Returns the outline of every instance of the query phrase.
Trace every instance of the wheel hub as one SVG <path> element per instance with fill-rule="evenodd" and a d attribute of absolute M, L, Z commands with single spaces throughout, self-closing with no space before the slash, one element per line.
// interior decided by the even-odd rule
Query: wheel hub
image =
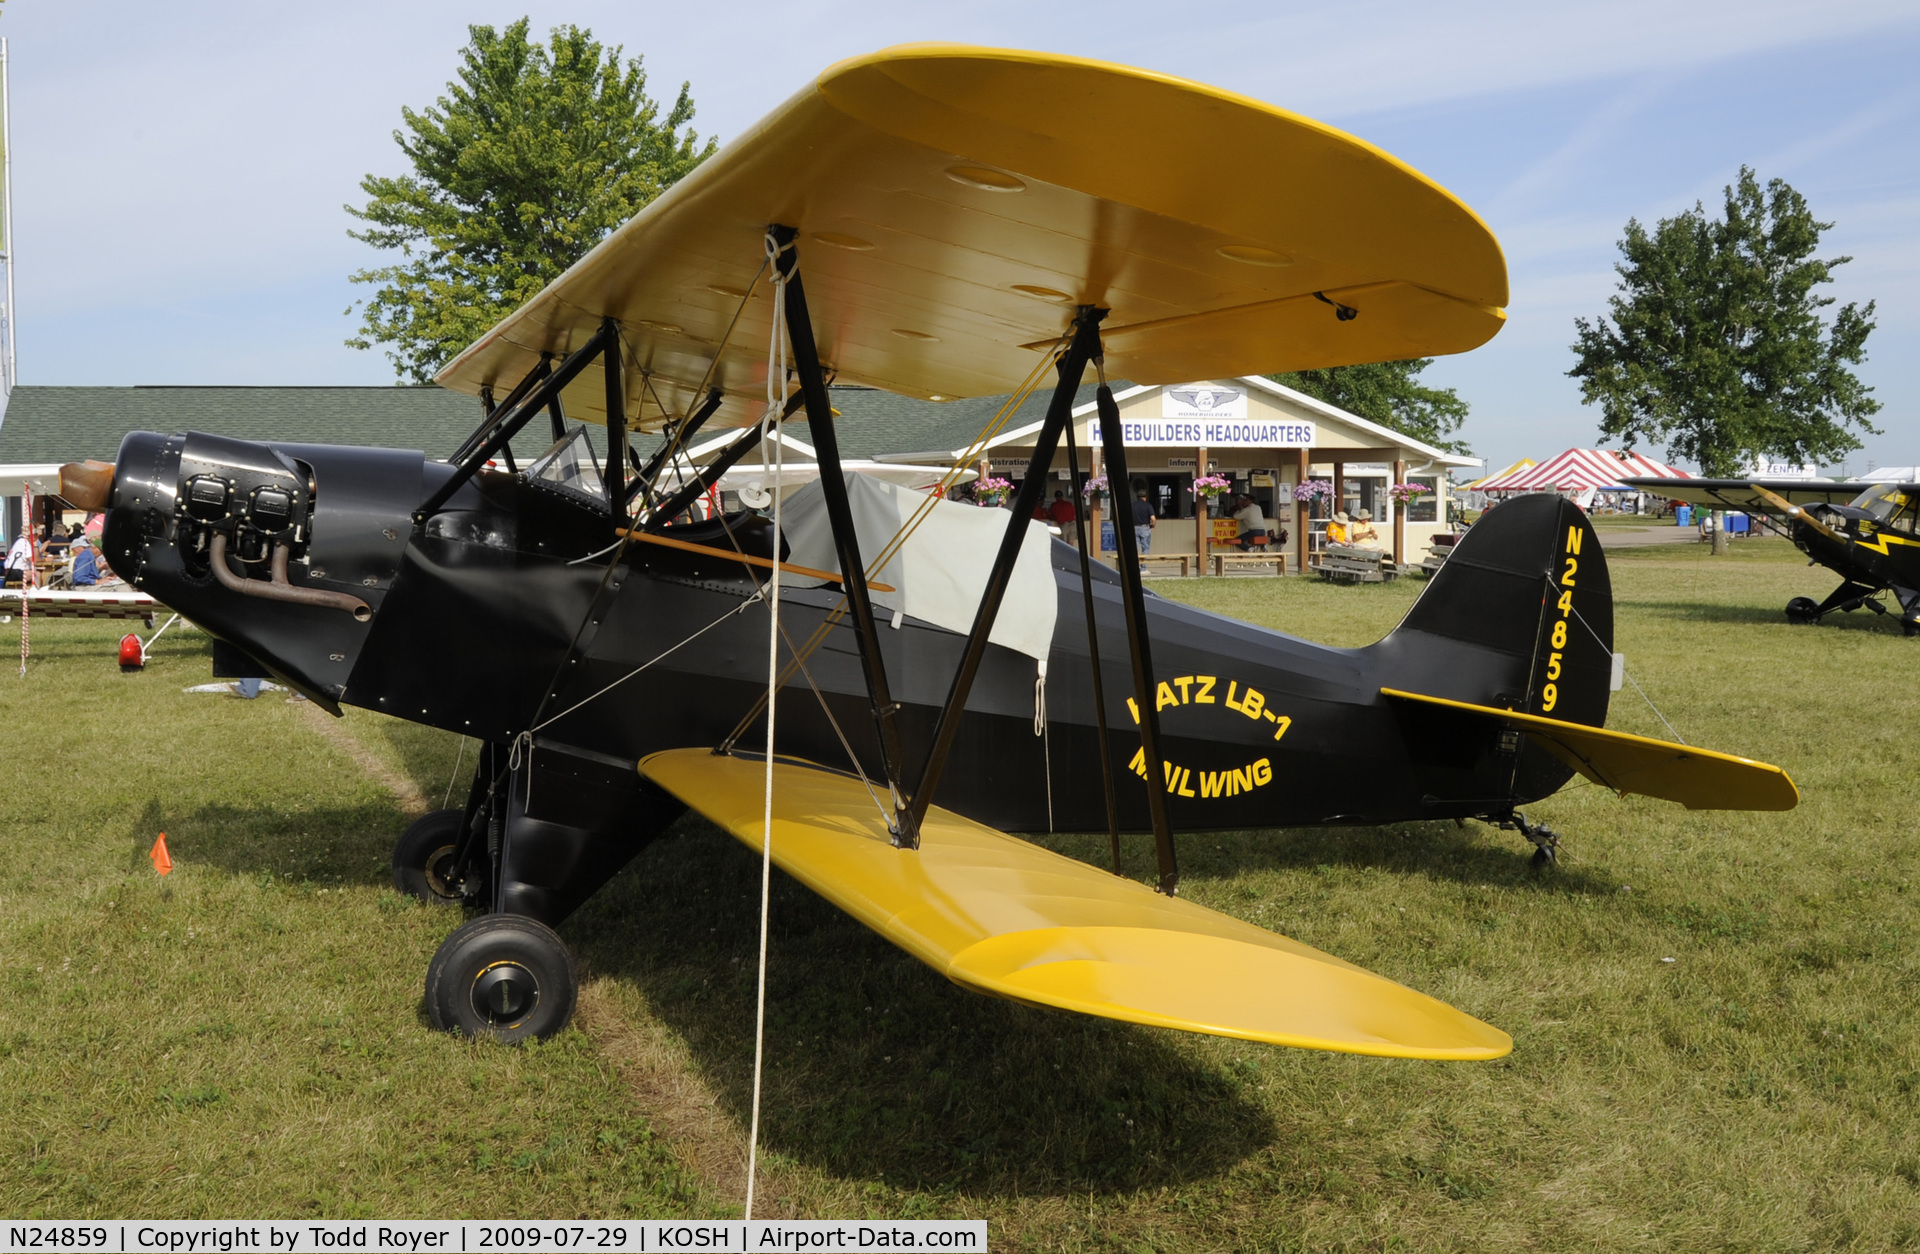
<path fill-rule="evenodd" d="M 453 882 L 455 848 L 451 843 L 433 851 L 425 861 L 424 874 L 429 890 L 438 897 L 452 899 L 460 895 Z"/>
<path fill-rule="evenodd" d="M 477 1015 L 496 1026 L 510 1027 L 522 1020 L 535 1008 L 539 999 L 538 983 L 532 972 L 515 962 L 497 962 L 484 969 L 475 980 L 472 993 L 472 1004 Z"/>

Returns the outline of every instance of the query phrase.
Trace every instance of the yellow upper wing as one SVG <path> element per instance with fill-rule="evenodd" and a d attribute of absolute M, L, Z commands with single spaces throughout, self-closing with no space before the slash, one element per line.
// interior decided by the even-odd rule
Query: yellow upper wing
<path fill-rule="evenodd" d="M 722 342 L 761 263 L 766 225 L 798 227 L 800 262 L 823 360 L 841 378 L 928 400 L 1008 392 L 1033 370 L 1036 349 L 1064 332 L 1076 302 L 1106 306 L 1107 374 L 1149 384 L 1441 354 L 1475 348 L 1499 331 L 1508 294 L 1505 261 L 1489 229 L 1453 195 L 1387 154 L 1340 131 L 1256 101 L 1170 76 L 1047 54 L 931 44 L 897 48 L 839 63 L 693 172 L 440 372 L 439 383 L 462 392 L 507 391 L 546 353 L 580 347 L 606 315 L 619 319 L 628 347 L 629 423 L 649 429 L 687 409 L 707 372 L 730 397 L 715 422 L 757 420 L 764 389 L 770 306 L 763 287 L 747 305 L 723 351 Z M 595 366 L 566 390 L 570 415 L 604 421 L 604 384 Z M 1346 321 L 1315 292 L 1359 312 Z"/>
<path fill-rule="evenodd" d="M 1787 810 L 1796 807 L 1799 797 L 1796 786 L 1781 768 L 1728 754 L 1529 714 L 1390 689 L 1380 690 L 1389 698 L 1444 707 L 1490 718 L 1518 730 L 1589 780 L 1622 794 L 1632 793 L 1677 802 L 1690 809 Z"/>
<path fill-rule="evenodd" d="M 1403 1058 L 1490 1059 L 1511 1051 L 1507 1034 L 1423 994 L 1274 933 L 1152 890 L 934 807 L 928 810 L 918 851 L 894 849 L 874 803 L 859 781 L 806 764 L 782 759 L 775 767 L 772 861 L 822 896 L 960 985 L 1008 998 L 1126 1021 L 1294 1046 Z M 641 773 L 757 850 L 763 826 L 763 763 L 687 748 L 653 754 L 640 762 Z"/>

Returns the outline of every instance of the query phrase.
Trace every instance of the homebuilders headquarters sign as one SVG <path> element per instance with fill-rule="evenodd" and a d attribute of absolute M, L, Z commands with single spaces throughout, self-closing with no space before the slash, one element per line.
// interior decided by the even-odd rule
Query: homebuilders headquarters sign
<path fill-rule="evenodd" d="M 1201 385 L 1163 387 L 1160 418 L 1124 417 L 1122 423 L 1123 442 L 1130 447 L 1228 448 L 1233 447 L 1274 448 L 1309 447 L 1315 443 L 1315 424 L 1308 422 L 1249 418 L 1246 389 Z M 1097 418 L 1091 425 L 1090 439 L 1096 446 L 1102 437 L 1100 424 Z"/>

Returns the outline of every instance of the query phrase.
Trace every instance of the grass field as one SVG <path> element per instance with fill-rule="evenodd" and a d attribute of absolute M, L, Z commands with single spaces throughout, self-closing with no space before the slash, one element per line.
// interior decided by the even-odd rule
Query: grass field
<path fill-rule="evenodd" d="M 1913 800 L 1920 702 L 1910 684 L 1920 645 L 1864 611 L 1819 628 L 1788 627 L 1780 609 L 1791 595 L 1823 596 L 1833 581 L 1775 540 L 1750 540 L 1715 560 L 1698 544 L 1623 550 L 1611 563 L 1627 669 L 1687 741 L 1783 764 L 1802 787 L 1803 805 L 1786 815 L 1703 814 L 1578 786 L 1529 811 L 1565 835 L 1560 868 L 1536 877 L 1519 838 L 1473 824 L 1186 836 L 1184 893 L 1437 995 L 1513 1033 L 1515 1053 L 1496 1064 L 1423 1064 L 1281 1050 L 1042 1012 L 963 993 L 786 880 L 774 895 L 765 1194 L 785 1214 L 985 1217 L 1000 1250 L 1878 1250 L 1920 1243 L 1920 1009 Z M 40 623 L 28 678 L 0 677 L 0 714 L 10 732 L 0 882 L 0 1069 L 9 1115 L 0 1134 L 0 1216 L 738 1214 L 739 1143 L 750 1081 L 756 858 L 697 819 L 684 821 L 562 929 L 588 973 L 579 1025 L 544 1046 L 514 1051 L 431 1034 L 419 1006 L 426 959 L 458 917 L 395 897 L 384 864 L 404 815 L 299 704 L 180 694 L 208 677 L 202 636 L 168 635 L 145 674 L 123 677 L 112 666 L 113 624 Z M 1156 581 L 1164 594 L 1332 644 L 1364 644 L 1392 628 L 1421 584 L 1332 588 L 1303 580 Z M 346 730 L 438 803 L 454 772 L 455 740 L 355 711 Z M 1667 735 L 1632 686 L 1616 696 L 1610 727 Z M 177 871 L 160 881 L 145 858 L 156 831 L 167 831 Z M 1104 840 L 1059 838 L 1055 847 L 1097 861 Z"/>

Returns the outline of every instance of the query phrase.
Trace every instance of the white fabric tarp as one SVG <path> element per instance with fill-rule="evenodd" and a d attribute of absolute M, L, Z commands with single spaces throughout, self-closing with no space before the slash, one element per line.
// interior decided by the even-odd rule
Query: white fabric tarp
<path fill-rule="evenodd" d="M 1010 517 L 1007 511 L 938 500 L 896 554 L 872 578 L 897 590 L 872 593 L 874 603 L 961 634 L 969 633 Z M 1031 519 L 1014 570 L 988 641 L 1044 661 L 1048 658 L 1057 614 L 1056 587 L 1050 561 L 1051 533 L 1046 525 Z M 861 558 L 870 566 L 930 498 L 924 493 L 859 474 L 845 476 Z M 787 495 L 782 506 L 782 526 L 792 563 L 839 572 L 822 486 L 817 480 Z"/>

